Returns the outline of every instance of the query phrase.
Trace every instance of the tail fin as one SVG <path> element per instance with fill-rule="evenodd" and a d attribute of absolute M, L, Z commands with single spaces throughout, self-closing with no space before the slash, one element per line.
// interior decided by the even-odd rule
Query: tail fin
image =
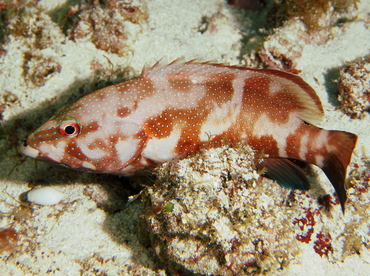
<path fill-rule="evenodd" d="M 335 190 L 338 196 L 341 206 L 343 213 L 345 209 L 345 205 L 347 198 L 345 184 L 346 171 L 351 159 L 351 156 L 357 140 L 357 136 L 351 133 L 340 131 L 329 131 L 328 143 L 329 141 L 328 153 L 325 157 L 325 159 L 321 168 L 329 179 Z"/>

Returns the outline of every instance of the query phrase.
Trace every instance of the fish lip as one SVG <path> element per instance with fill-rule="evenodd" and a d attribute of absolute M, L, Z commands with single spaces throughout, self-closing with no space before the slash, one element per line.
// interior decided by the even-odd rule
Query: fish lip
<path fill-rule="evenodd" d="M 45 161 L 49 163 L 51 163 L 61 165 L 60 163 L 53 159 L 43 154 L 38 150 L 28 145 L 29 146 L 23 146 L 22 144 L 21 149 L 21 151 L 27 156 L 34 158 L 38 160 Z M 67 167 L 71 168 L 68 166 L 67 166 Z"/>
<path fill-rule="evenodd" d="M 20 151 L 24 154 L 30 157 L 35 158 L 39 158 L 40 154 L 40 151 L 35 148 L 32 147 L 27 144 L 27 142 L 24 142 L 20 147 Z"/>

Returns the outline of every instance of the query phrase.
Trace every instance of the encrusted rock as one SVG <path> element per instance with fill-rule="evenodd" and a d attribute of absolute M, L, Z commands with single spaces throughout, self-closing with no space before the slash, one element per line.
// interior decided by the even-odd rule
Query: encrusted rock
<path fill-rule="evenodd" d="M 78 20 L 69 31 L 69 38 L 79 41 L 91 40 L 94 45 L 99 49 L 122 56 L 126 53 L 131 51 L 130 46 L 135 40 L 142 27 L 146 21 L 147 17 L 146 8 L 142 0 L 125 1 L 107 0 L 104 5 L 96 5 L 86 6 L 79 16 Z"/>
<path fill-rule="evenodd" d="M 344 68 L 340 70 L 339 87 L 339 100 L 341 104 L 341 108 L 343 112 L 355 119 L 364 117 L 366 113 L 370 111 L 370 66 L 369 59 L 350 64 Z"/>
<path fill-rule="evenodd" d="M 158 171 L 158 182 L 152 187 L 148 188 L 144 196 L 147 206 L 145 221 L 148 226 L 152 245 L 160 259 L 164 262 L 171 273 L 198 273 L 210 275 L 241 275 L 251 273 L 276 270 L 288 264 L 297 252 L 296 241 L 294 233 L 290 226 L 293 218 L 289 208 L 285 206 L 286 190 L 274 182 L 260 176 L 254 168 L 256 158 L 253 151 L 246 145 L 235 148 L 222 147 L 205 150 L 196 156 L 173 163 L 163 164 Z"/>

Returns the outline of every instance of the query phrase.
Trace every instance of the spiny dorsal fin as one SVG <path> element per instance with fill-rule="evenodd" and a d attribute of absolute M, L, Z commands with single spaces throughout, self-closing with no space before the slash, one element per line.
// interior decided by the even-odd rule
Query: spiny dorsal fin
<path fill-rule="evenodd" d="M 194 59 L 186 62 L 184 58 L 180 58 L 168 63 L 166 56 L 156 63 L 150 68 L 144 68 L 140 77 L 144 77 L 146 79 L 153 79 L 157 80 L 162 79 L 173 80 L 188 79 L 192 76 L 206 76 L 211 79 L 215 76 L 220 77 L 223 73 L 228 75 L 236 73 L 234 72 L 230 72 L 230 68 L 239 68 L 239 67 L 216 63 L 212 61 L 203 62 L 197 59 Z"/>

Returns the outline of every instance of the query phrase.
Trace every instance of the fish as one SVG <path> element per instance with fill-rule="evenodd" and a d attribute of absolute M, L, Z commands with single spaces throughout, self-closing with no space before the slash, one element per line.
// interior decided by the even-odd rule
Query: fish
<path fill-rule="evenodd" d="M 160 61 L 151 67 L 145 67 L 139 77 L 100 89 L 85 96 L 74 103 L 60 108 L 52 117 L 25 140 L 22 150 L 24 154 L 34 158 L 66 166 L 75 169 L 98 173 L 106 173 L 122 175 L 132 175 L 144 170 L 151 170 L 160 164 L 175 159 L 187 157 L 206 147 L 220 147 L 227 143 L 231 145 L 246 144 L 259 154 L 265 156 L 264 160 L 256 166 L 263 169 L 265 176 L 275 180 L 282 186 L 292 189 L 308 190 L 310 186 L 309 179 L 302 168 L 303 164 L 312 164 L 321 168 L 332 184 L 338 196 L 343 212 L 347 198 L 345 184 L 346 173 L 357 139 L 355 134 L 343 131 L 322 129 L 316 126 L 322 120 L 324 113 L 320 100 L 313 88 L 297 75 L 273 69 L 254 69 L 193 60 L 187 62 L 179 59 L 169 63 Z"/>

